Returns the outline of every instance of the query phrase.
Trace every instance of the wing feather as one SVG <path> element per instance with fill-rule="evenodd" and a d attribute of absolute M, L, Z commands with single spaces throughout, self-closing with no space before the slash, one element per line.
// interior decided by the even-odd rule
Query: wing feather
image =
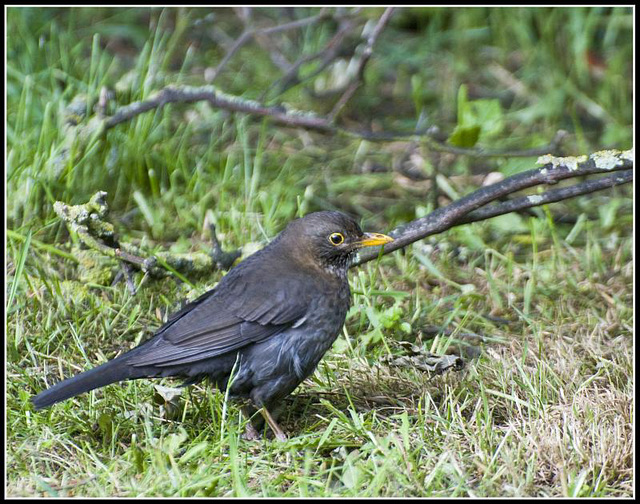
<path fill-rule="evenodd" d="M 223 282 L 214 290 L 202 296 L 171 317 L 167 322 L 146 345 L 145 351 L 133 356 L 130 364 L 134 366 L 175 366 L 212 358 L 273 336 L 293 326 L 305 317 L 312 300 L 312 290 L 301 288 L 305 283 L 285 281 L 283 276 L 278 276 L 269 283 L 261 280 L 260 275 L 244 275 L 240 278 L 233 278 L 230 272 L 228 282 Z M 249 278 L 250 282 L 244 281 L 245 276 Z"/>

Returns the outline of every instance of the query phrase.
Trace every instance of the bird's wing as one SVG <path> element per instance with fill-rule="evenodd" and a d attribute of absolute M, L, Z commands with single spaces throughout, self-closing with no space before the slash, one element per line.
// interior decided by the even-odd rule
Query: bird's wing
<path fill-rule="evenodd" d="M 240 279 L 202 296 L 173 316 L 169 320 L 145 346 L 144 350 L 133 355 L 129 363 L 134 366 L 174 366 L 211 358 L 262 340 L 279 333 L 301 321 L 305 316 L 311 301 L 309 290 L 300 288 L 300 282 L 286 283 L 277 280 L 269 285 L 254 279 L 246 283 Z"/>

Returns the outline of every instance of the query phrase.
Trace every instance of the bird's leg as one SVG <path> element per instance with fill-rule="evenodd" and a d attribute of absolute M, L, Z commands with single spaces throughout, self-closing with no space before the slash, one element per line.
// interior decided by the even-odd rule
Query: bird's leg
<path fill-rule="evenodd" d="M 275 420 L 264 405 L 260 410 L 261 413 L 264 418 L 274 433 L 276 437 L 279 441 L 286 441 L 287 437 L 283 430 L 280 427 Z"/>
<path fill-rule="evenodd" d="M 251 419 L 256 410 L 252 412 L 250 407 L 247 405 L 241 407 L 241 411 L 243 415 L 247 420 L 245 430 L 242 436 L 245 440 L 251 440 L 251 441 L 260 439 L 261 436 L 253 424 Z"/>

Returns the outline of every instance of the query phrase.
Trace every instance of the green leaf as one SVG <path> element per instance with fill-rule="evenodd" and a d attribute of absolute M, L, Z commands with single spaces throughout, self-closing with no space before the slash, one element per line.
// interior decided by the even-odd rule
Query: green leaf
<path fill-rule="evenodd" d="M 481 137 L 486 138 L 498 135 L 501 133 L 504 127 L 504 120 L 502 111 L 499 100 L 495 99 L 484 99 L 469 101 L 466 85 L 461 85 L 458 94 L 458 123 L 449 139 L 449 143 L 461 147 L 472 147 L 478 142 Z"/>
<path fill-rule="evenodd" d="M 450 144 L 460 147 L 473 147 L 477 142 L 480 136 L 481 130 L 481 126 L 463 127 L 458 125 L 450 136 L 448 140 Z"/>
<path fill-rule="evenodd" d="M 503 116 L 499 100 L 495 99 L 483 99 L 470 102 L 466 105 L 465 112 L 464 124 L 473 124 L 481 126 L 483 137 L 495 136 L 501 133 L 504 125 Z"/>

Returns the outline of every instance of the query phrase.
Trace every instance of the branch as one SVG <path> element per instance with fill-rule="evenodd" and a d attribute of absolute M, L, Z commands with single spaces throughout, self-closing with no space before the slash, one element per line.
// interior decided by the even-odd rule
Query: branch
<path fill-rule="evenodd" d="M 332 122 L 336 119 L 344 107 L 364 81 L 364 70 L 373 52 L 373 47 L 379 36 L 391 17 L 395 9 L 394 7 L 387 7 L 379 19 L 376 25 L 368 39 L 365 47 L 362 53 L 356 74 L 356 80 L 351 83 L 334 107 L 329 116 Z"/>
<path fill-rule="evenodd" d="M 334 16 L 330 14 L 323 8 L 319 14 L 302 19 L 283 24 L 265 28 L 246 28 L 234 43 L 214 70 L 210 82 L 216 79 L 228 62 L 236 53 L 240 48 L 246 44 L 249 40 L 257 35 L 268 35 L 279 32 L 302 27 L 317 22 L 321 20 L 333 18 Z"/>
<path fill-rule="evenodd" d="M 309 113 L 286 108 L 282 106 L 267 106 L 257 101 L 244 99 L 224 93 L 212 85 L 197 87 L 188 86 L 178 87 L 168 86 L 155 93 L 146 101 L 135 102 L 117 110 L 115 114 L 104 122 L 104 128 L 109 129 L 140 114 L 153 109 L 160 108 L 169 103 L 190 103 L 207 100 L 212 107 L 259 116 L 270 116 L 277 122 L 287 125 L 328 132 L 335 132 L 336 128 L 331 125 L 326 118 Z"/>
<path fill-rule="evenodd" d="M 526 196 L 518 198 L 505 202 L 476 210 L 457 222 L 455 226 L 488 219 L 497 216 L 567 199 L 628 183 L 633 180 L 633 169 L 628 169 L 617 173 L 562 188 L 549 190 L 541 194 Z"/>
<path fill-rule="evenodd" d="M 465 148 L 449 145 L 438 139 L 438 131 L 434 128 L 429 129 L 433 131 L 426 131 L 424 138 L 427 146 L 434 150 L 457 155 L 467 155 L 475 157 L 529 157 L 540 156 L 549 153 L 553 153 L 557 152 L 561 143 L 568 134 L 565 130 L 558 130 L 554 137 L 548 145 L 529 149 L 517 150 L 489 150 L 482 148 Z M 420 138 L 419 134 L 415 134 L 416 138 Z"/>
<path fill-rule="evenodd" d="M 241 256 L 241 252 L 239 249 L 228 252 L 224 251 L 217 237 L 216 228 L 214 223 L 209 213 L 211 211 L 207 211 L 205 218 L 205 226 L 208 227 L 212 243 L 211 257 L 219 269 L 223 270 L 227 270 L 231 268 L 235 261 L 237 259 Z"/>
<path fill-rule="evenodd" d="M 479 189 L 445 207 L 440 208 L 428 215 L 399 227 L 389 233 L 395 241 L 384 247 L 383 256 L 428 236 L 439 233 L 466 222 L 472 222 L 481 219 L 473 217 L 486 213 L 482 219 L 512 211 L 511 206 L 524 205 L 528 208 L 559 200 L 559 195 L 569 197 L 629 182 L 632 177 L 633 157 L 633 150 L 622 151 L 608 150 L 594 153 L 589 156 L 559 158 L 547 155 L 538 158 L 538 164 L 545 164 L 542 168 L 530 170 L 507 178 L 499 182 Z M 573 187 L 553 190 L 539 195 L 529 196 L 526 203 L 521 199 L 503 203 L 477 213 L 472 213 L 480 208 L 509 194 L 541 184 L 554 184 L 562 180 L 589 175 L 624 170 L 623 174 L 616 174 L 615 180 L 610 179 L 590 181 Z M 379 249 L 362 251 L 350 266 L 356 266 L 377 258 Z M 502 212 L 496 211 L 501 207 Z"/>
<path fill-rule="evenodd" d="M 257 101 L 243 98 L 222 92 L 212 85 L 198 87 L 188 86 L 168 86 L 150 96 L 147 100 L 132 103 L 117 110 L 111 117 L 91 124 L 91 131 L 87 130 L 83 136 L 89 138 L 94 130 L 102 127 L 109 129 L 138 115 L 153 109 L 160 108 L 169 103 L 192 103 L 207 100 L 212 107 L 256 116 L 271 117 L 275 122 L 292 127 L 298 127 L 325 133 L 340 134 L 350 137 L 376 142 L 403 141 L 421 141 L 434 150 L 477 157 L 497 157 L 534 156 L 556 151 L 561 140 L 566 136 L 566 132 L 560 130 L 549 145 L 537 148 L 518 151 L 509 150 L 505 151 L 460 148 L 445 144 L 435 138 L 436 133 L 434 128 L 422 133 L 407 133 L 389 132 L 375 133 L 370 131 L 349 129 L 334 125 L 330 118 L 310 112 L 297 110 L 283 105 L 269 106 Z"/>
<path fill-rule="evenodd" d="M 351 32 L 355 23 L 352 19 L 346 18 L 344 19 L 339 19 L 339 27 L 337 32 L 326 45 L 323 49 L 311 55 L 304 56 L 294 63 L 286 74 L 269 87 L 263 96 L 270 96 L 273 89 L 277 90 L 273 95 L 279 95 L 293 87 L 305 81 L 311 80 L 319 74 L 332 63 L 345 51 L 342 45 L 343 42 Z M 301 66 L 317 59 L 321 60 L 316 69 L 301 79 L 298 73 Z"/>
<path fill-rule="evenodd" d="M 79 205 L 68 205 L 60 201 L 54 202 L 54 210 L 71 231 L 76 233 L 81 242 L 88 248 L 110 258 L 118 260 L 157 277 L 163 277 L 169 270 L 185 281 L 180 272 L 195 274 L 206 274 L 218 267 L 220 269 L 228 269 L 240 255 L 239 251 L 224 252 L 216 235 L 213 223 L 208 224 L 212 242 L 212 254 L 197 252 L 182 254 L 160 251 L 150 254 L 132 243 L 119 241 L 116 236 L 114 226 L 106 220 L 109 211 L 106 199 L 107 193 L 99 190 L 87 203 Z M 123 273 L 129 278 L 130 270 L 126 269 Z"/>

